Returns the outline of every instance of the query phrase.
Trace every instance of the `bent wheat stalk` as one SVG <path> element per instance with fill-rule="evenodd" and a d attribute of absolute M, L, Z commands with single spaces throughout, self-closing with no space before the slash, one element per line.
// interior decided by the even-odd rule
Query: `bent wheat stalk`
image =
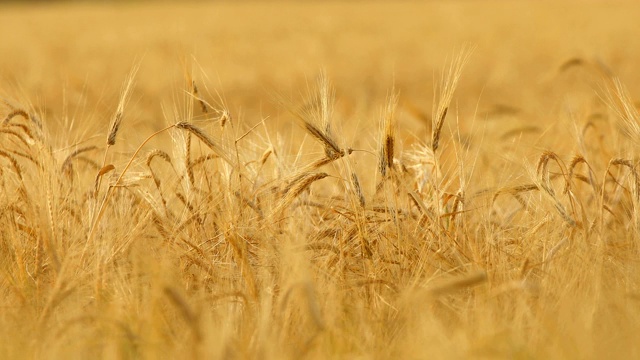
<path fill-rule="evenodd" d="M 107 202 L 109 199 L 115 187 L 119 186 L 123 178 L 142 149 L 148 142 L 156 136 L 176 126 L 175 124 L 174 124 L 157 131 L 151 135 L 140 144 L 126 165 L 113 185 L 109 187 L 97 213 L 96 217 L 92 221 L 92 225 L 80 258 L 83 262 L 89 244 L 92 242 L 97 226 L 104 214 Z"/>

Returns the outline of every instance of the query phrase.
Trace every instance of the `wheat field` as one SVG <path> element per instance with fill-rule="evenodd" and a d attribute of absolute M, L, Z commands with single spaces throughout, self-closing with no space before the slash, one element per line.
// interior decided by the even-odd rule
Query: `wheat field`
<path fill-rule="evenodd" d="M 5 359 L 476 359 L 628 359 L 640 357 L 640 147 L 640 76 L 636 61 L 640 53 L 639 5 L 629 1 L 519 2 L 483 1 L 331 1 L 149 2 L 0 4 L 0 358 Z"/>

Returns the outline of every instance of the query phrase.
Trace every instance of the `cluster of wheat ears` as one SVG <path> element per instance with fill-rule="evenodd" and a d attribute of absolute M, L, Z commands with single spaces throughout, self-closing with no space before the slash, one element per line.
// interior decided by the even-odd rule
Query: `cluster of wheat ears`
<path fill-rule="evenodd" d="M 590 133 L 623 133 L 620 142 L 640 144 L 639 114 L 619 82 L 606 79 L 602 101 L 608 105 L 598 119 L 590 117 L 578 131 L 577 143 L 584 151 L 569 157 L 545 150 L 520 183 L 484 189 L 474 185 L 486 174 L 474 171 L 479 154 L 468 154 L 455 134 L 443 137 L 444 123 L 456 129 L 450 106 L 466 57 L 461 56 L 444 73 L 434 103 L 430 138 L 405 151 L 398 142 L 396 118 L 400 95 L 393 90 L 380 110 L 379 133 L 372 149 L 353 149 L 335 128 L 333 91 L 325 75 L 301 107 L 280 94 L 275 101 L 290 113 L 319 151 L 289 156 L 286 145 L 262 123 L 249 127 L 234 117 L 230 109 L 200 93 L 194 80 L 187 80 L 191 114 L 152 134 L 125 161 L 110 153 L 127 127 L 126 108 L 135 74 L 128 77 L 104 143 L 53 149 L 44 120 L 34 111 L 5 98 L 0 105 L 0 252 L 1 274 L 0 357 L 60 357 L 98 354 L 102 357 L 313 357 L 354 356 L 387 357 L 546 356 L 595 356 L 614 349 L 639 354 L 633 339 L 640 329 L 639 280 L 640 181 L 635 158 L 605 157 L 609 152 L 588 146 Z M 170 148 L 150 149 L 151 139 L 172 138 Z"/>

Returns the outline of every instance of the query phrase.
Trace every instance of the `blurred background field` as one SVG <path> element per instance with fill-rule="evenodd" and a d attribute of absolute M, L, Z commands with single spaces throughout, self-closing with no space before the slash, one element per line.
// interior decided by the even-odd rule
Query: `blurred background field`
<path fill-rule="evenodd" d="M 566 98 L 577 93 L 591 95 L 594 84 L 582 66 L 560 74 L 559 69 L 565 62 L 575 58 L 605 63 L 635 93 L 640 80 L 633 61 L 640 41 L 636 35 L 640 29 L 634 15 L 637 5 L 633 2 L 530 2 L 484 1 L 298 2 L 136 2 L 129 4 L 99 3 L 49 3 L 4 5 L 0 14 L 1 43 L 0 74 L 5 92 L 22 93 L 40 110 L 57 119 L 66 111 L 92 120 L 92 129 L 105 130 L 109 111 L 117 101 L 121 83 L 135 63 L 140 63 L 128 127 L 135 129 L 158 128 L 164 116 L 159 105 L 171 103 L 172 97 L 183 90 L 185 67 L 193 71 L 197 81 L 224 95 L 232 109 L 253 120 L 268 115 L 278 122 L 270 95 L 274 89 L 293 95 L 305 83 L 311 83 L 323 68 L 336 87 L 341 106 L 352 110 L 379 102 L 393 85 L 401 92 L 403 105 L 430 114 L 434 80 L 449 60 L 465 46 L 475 47 L 459 89 L 456 105 L 465 117 L 486 112 L 499 105 L 518 108 L 532 118 L 544 117 L 567 105 Z"/>

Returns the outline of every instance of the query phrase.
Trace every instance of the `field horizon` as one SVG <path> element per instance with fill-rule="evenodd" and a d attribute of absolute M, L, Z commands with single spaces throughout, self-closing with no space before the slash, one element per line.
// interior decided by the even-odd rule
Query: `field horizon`
<path fill-rule="evenodd" d="M 439 1 L 295 3 L 264 2 L 92 4 L 0 4 L 0 91 L 0 307 L 0 359 L 277 358 L 443 358 L 568 359 L 635 358 L 640 356 L 640 181 L 638 170 L 640 135 L 640 77 L 634 61 L 640 48 L 634 2 L 569 2 Z"/>

